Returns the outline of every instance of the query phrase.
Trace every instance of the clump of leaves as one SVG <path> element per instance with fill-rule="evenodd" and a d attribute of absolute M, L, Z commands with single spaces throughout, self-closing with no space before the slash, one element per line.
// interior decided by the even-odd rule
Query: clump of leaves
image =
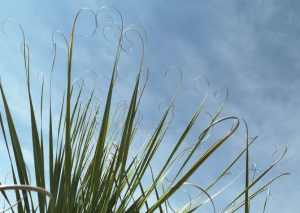
<path fill-rule="evenodd" d="M 127 32 L 135 29 L 131 28 L 125 29 L 122 22 L 119 27 L 120 33 L 107 95 L 104 108 L 92 106 L 91 101 L 95 96 L 93 89 L 86 104 L 81 101 L 83 86 L 76 93 L 72 81 L 72 59 L 74 43 L 74 35 L 78 18 L 82 10 L 76 15 L 72 28 L 70 40 L 66 41 L 68 48 L 68 59 L 66 89 L 59 114 L 59 122 L 55 130 L 53 123 L 52 101 L 50 94 L 48 133 L 43 133 L 43 128 L 39 129 L 37 122 L 36 110 L 37 106 L 33 104 L 30 77 L 30 52 L 22 29 L 23 37 L 22 48 L 27 80 L 28 104 L 29 102 L 34 166 L 35 184 L 31 183 L 20 139 L 5 93 L 5 89 L 1 83 L 0 88 L 4 111 L 0 115 L 2 133 L 9 157 L 13 181 L 13 185 L 1 185 L 0 189 L 3 197 L 10 206 L 5 210 L 24 212 L 38 211 L 43 212 L 135 212 L 143 211 L 150 212 L 158 211 L 162 212 L 170 210 L 169 199 L 184 185 L 189 184 L 199 189 L 202 193 L 197 197 L 192 199 L 178 211 L 183 212 L 194 212 L 207 203 L 212 203 L 215 212 L 214 199 L 223 189 L 212 195 L 210 191 L 231 168 L 239 161 L 245 159 L 245 186 L 238 196 L 224 208 L 224 212 L 233 212 L 243 207 L 249 212 L 251 200 L 266 189 L 272 182 L 286 173 L 280 175 L 271 179 L 254 191 L 250 191 L 282 158 L 286 151 L 272 164 L 257 177 L 250 181 L 249 174 L 249 146 L 256 140 L 248 138 L 248 130 L 244 150 L 232 160 L 218 177 L 206 187 L 202 188 L 189 182 L 189 178 L 235 133 L 240 124 L 240 120 L 235 116 L 220 118 L 224 103 L 212 117 L 210 123 L 200 133 L 197 141 L 189 148 L 189 152 L 182 149 L 184 143 L 200 114 L 204 112 L 206 96 L 201 104 L 197 108 L 175 143 L 158 173 L 154 174 L 150 165 L 151 161 L 156 157 L 157 151 L 164 139 L 171 121 L 176 94 L 169 103 L 140 152 L 131 157 L 131 146 L 137 131 L 140 119 L 138 110 L 145 86 L 141 81 L 141 76 L 144 65 L 142 56 L 127 111 L 122 114 L 123 118 L 117 122 L 121 130 L 118 138 L 112 123 L 115 116 L 112 110 L 112 98 L 115 93 L 115 85 L 117 81 L 118 66 L 121 56 L 124 51 L 123 45 Z M 209 135 L 211 129 L 217 125 L 229 120 L 234 121 L 234 126 L 223 136 L 218 139 L 200 156 L 194 155 Z M 166 188 L 163 184 L 166 180 L 171 167 L 175 175 Z M 145 188 L 143 181 L 149 171 L 151 172 L 151 184 Z M 14 197 L 7 195 L 7 190 L 14 190 Z M 172 167 L 179 159 L 183 159 L 182 164 Z M 97 20 L 98 13 L 88 10 Z M 42 86 L 41 101 L 44 97 L 44 90 Z M 142 35 L 137 32 L 143 44 Z M 156 200 L 149 200 L 153 194 Z M 101 122 L 98 130 L 97 122 Z M 35 200 L 34 192 L 38 193 Z M 56 62 L 53 58 L 53 67 Z M 50 168 L 48 173 L 45 168 Z M 46 149 L 49 153 L 45 154 Z"/>

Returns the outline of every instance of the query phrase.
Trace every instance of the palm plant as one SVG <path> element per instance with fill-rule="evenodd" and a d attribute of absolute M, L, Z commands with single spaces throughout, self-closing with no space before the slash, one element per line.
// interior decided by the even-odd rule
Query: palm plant
<path fill-rule="evenodd" d="M 189 184 L 195 186 L 202 192 L 199 196 L 191 200 L 178 211 L 183 212 L 194 212 L 207 203 L 212 203 L 215 212 L 214 199 L 224 189 L 220 189 L 218 193 L 211 195 L 210 189 L 218 183 L 223 176 L 227 174 L 234 165 L 245 158 L 245 186 L 238 196 L 224 208 L 224 212 L 234 212 L 244 207 L 245 212 L 249 212 L 251 200 L 259 194 L 267 189 L 272 182 L 287 173 L 281 174 L 264 183 L 257 189 L 250 191 L 282 158 L 286 151 L 272 164 L 257 177 L 251 181 L 249 177 L 249 148 L 256 138 L 250 139 L 247 134 L 244 150 L 231 161 L 220 175 L 206 187 L 202 188 L 187 181 L 236 131 L 240 124 L 240 119 L 235 116 L 220 118 L 226 99 L 216 114 L 211 116 L 211 120 L 208 126 L 201 131 L 195 144 L 189 148 L 189 153 L 182 148 L 187 136 L 205 107 L 206 96 L 201 104 L 197 108 L 166 159 L 158 173 L 154 174 L 151 167 L 151 161 L 156 157 L 157 151 L 164 139 L 171 122 L 174 104 L 176 96 L 171 100 L 144 146 L 138 153 L 132 156 L 131 146 L 138 129 L 140 120 L 139 113 L 139 105 L 146 85 L 141 82 L 141 75 L 144 67 L 142 54 L 139 68 L 136 77 L 128 108 L 118 121 L 118 128 L 111 124 L 116 117 L 112 109 L 112 99 L 117 78 L 119 60 L 124 50 L 123 46 L 126 34 L 131 28 L 124 29 L 123 22 L 120 26 L 120 33 L 107 95 L 105 105 L 103 109 L 98 104 L 95 109 L 90 102 L 96 96 L 93 89 L 86 104 L 81 101 L 83 86 L 76 92 L 72 83 L 72 58 L 74 42 L 74 34 L 81 9 L 75 17 L 68 46 L 68 60 L 66 90 L 61 106 L 58 128 L 54 129 L 53 121 L 52 102 L 50 95 L 48 134 L 43 133 L 43 129 L 39 129 L 37 122 L 36 107 L 33 103 L 30 76 L 30 52 L 22 29 L 23 37 L 22 48 L 27 80 L 28 101 L 30 108 L 30 116 L 34 166 L 35 184 L 31 183 L 20 139 L 5 93 L 5 89 L 0 82 L 0 88 L 3 105 L 3 111 L 0 115 L 1 129 L 9 158 L 13 181 L 13 185 L 1 185 L 0 189 L 3 197 L 9 205 L 8 210 L 22 212 L 38 211 L 43 212 L 148 212 L 164 212 L 172 208 L 167 201 L 184 185 Z M 217 125 L 229 120 L 235 121 L 234 126 L 225 135 L 218 139 L 200 156 L 193 162 L 196 152 L 209 135 L 211 129 Z M 166 180 L 171 168 L 175 175 L 166 188 L 163 184 Z M 146 177 L 147 172 L 151 172 L 151 184 L 146 188 L 143 181 Z M 7 190 L 14 190 L 15 204 L 13 198 L 7 194 Z M 180 157 L 184 162 L 178 166 L 173 167 Z M 41 95 L 42 101 L 44 97 L 44 90 L 42 86 Z M 89 10 L 93 16 L 98 16 L 93 11 Z M 102 124 L 97 129 L 97 122 Z M 153 194 L 156 200 L 150 199 Z M 53 67 L 55 63 L 55 55 L 53 61 Z M 33 195 L 37 191 L 37 198 Z M 137 32 L 142 41 L 142 36 Z M 46 167 L 50 168 L 48 173 Z M 43 108 L 41 102 L 41 112 Z M 49 153 L 45 154 L 46 149 Z"/>

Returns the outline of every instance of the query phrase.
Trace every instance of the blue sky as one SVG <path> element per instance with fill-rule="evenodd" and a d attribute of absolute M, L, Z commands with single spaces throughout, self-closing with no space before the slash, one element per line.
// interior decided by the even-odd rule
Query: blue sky
<path fill-rule="evenodd" d="M 51 35 L 58 28 L 70 36 L 70 29 L 75 12 L 82 7 L 86 6 L 96 10 L 105 5 L 113 5 L 121 11 L 126 25 L 135 24 L 142 25 L 147 32 L 147 43 L 145 63 L 150 68 L 150 76 L 144 100 L 145 120 L 145 130 L 155 123 L 155 116 L 146 116 L 154 109 L 150 106 L 170 97 L 176 86 L 176 77 L 164 78 L 164 72 L 171 64 L 181 68 L 183 76 L 183 85 L 175 111 L 177 120 L 173 130 L 182 128 L 200 99 L 198 94 L 193 91 L 193 81 L 200 75 L 208 78 L 213 88 L 229 88 L 230 96 L 223 115 L 236 115 L 247 120 L 252 135 L 260 135 L 259 140 L 252 153 L 253 163 L 263 167 L 266 161 L 271 162 L 273 150 L 285 146 L 289 147 L 287 156 L 276 172 L 287 171 L 293 173 L 271 187 L 272 198 L 270 202 L 269 212 L 299 212 L 300 189 L 298 185 L 300 156 L 297 152 L 300 148 L 300 133 L 298 129 L 300 122 L 300 99 L 298 94 L 300 90 L 300 2 L 292 0 L 281 1 L 277 0 L 255 0 L 251 1 L 239 0 L 222 1 L 218 0 L 202 1 L 192 0 L 188 1 L 170 0 L 162 1 L 138 0 L 118 1 L 48 1 L 43 3 L 36 1 L 12 1 L 0 2 L 0 21 L 10 18 L 18 20 L 22 25 L 32 52 L 32 68 L 35 75 L 39 72 L 49 73 L 51 58 Z M 7 29 L 9 36 L 0 33 L 0 75 L 13 106 L 14 114 L 21 127 L 27 125 L 26 104 L 23 100 L 22 87 L 25 78 L 19 46 L 21 39 L 13 25 L 8 25 Z M 105 44 L 100 48 L 83 38 L 78 44 L 80 51 L 75 61 L 76 66 L 74 76 L 79 75 L 88 68 L 95 70 L 109 70 L 99 75 L 109 76 L 110 59 L 114 51 Z M 65 49 L 58 35 L 57 40 L 60 47 L 58 54 L 59 58 L 55 78 L 54 95 L 60 94 L 63 82 Z M 128 77 L 133 76 L 134 71 L 120 76 L 120 85 L 121 91 L 117 96 L 123 97 L 130 91 L 126 85 L 130 81 Z M 79 25 L 79 31 L 88 32 L 92 27 L 91 20 L 86 13 Z M 134 54 L 129 62 L 130 57 L 124 59 L 124 68 L 135 68 L 138 57 Z M 234 149 L 238 149 L 243 146 L 234 142 L 220 155 L 221 159 Z M 3 142 L 0 142 L 1 149 L 0 154 L 4 156 Z M 244 137 L 242 129 L 237 135 Z M 154 112 L 159 113 L 158 105 Z M 23 131 L 24 138 L 29 134 Z"/>

